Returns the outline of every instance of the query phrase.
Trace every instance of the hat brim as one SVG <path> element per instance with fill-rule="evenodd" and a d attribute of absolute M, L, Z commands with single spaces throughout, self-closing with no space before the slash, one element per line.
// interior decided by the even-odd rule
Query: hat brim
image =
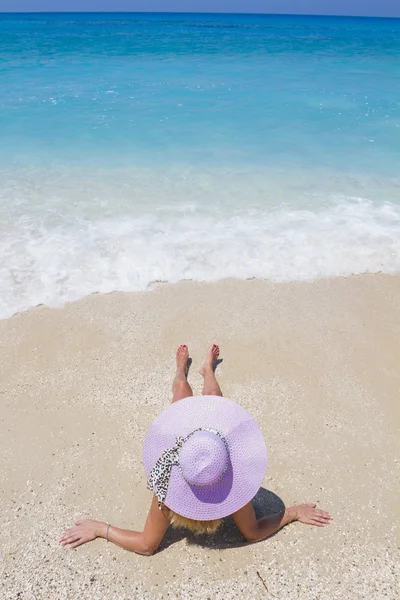
<path fill-rule="evenodd" d="M 165 506 L 184 517 L 199 520 L 211 520 L 221 518 L 232 514 L 248 503 L 257 493 L 263 480 L 267 464 L 267 450 L 262 433 L 253 417 L 243 408 L 229 399 L 217 396 L 199 396 L 186 398 L 170 405 L 154 420 L 145 438 L 143 456 L 147 478 L 156 462 L 165 450 L 174 446 L 178 436 L 186 436 L 197 428 L 215 428 L 227 439 L 230 455 L 229 467 L 223 477 L 213 486 L 192 486 L 185 481 L 178 466 L 172 466 Z"/>

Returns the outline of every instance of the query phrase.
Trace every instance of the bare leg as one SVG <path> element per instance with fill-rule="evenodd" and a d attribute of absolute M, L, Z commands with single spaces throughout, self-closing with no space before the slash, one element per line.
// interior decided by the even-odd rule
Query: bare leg
<path fill-rule="evenodd" d="M 223 395 L 215 376 L 214 370 L 215 366 L 215 362 L 217 361 L 219 354 L 219 346 L 215 344 L 208 349 L 205 362 L 200 370 L 200 374 L 204 377 L 204 383 L 203 388 L 202 395 L 210 395 L 221 396 Z"/>
<path fill-rule="evenodd" d="M 172 388 L 173 395 L 172 402 L 173 403 L 187 397 L 193 396 L 192 390 L 187 380 L 188 370 L 188 363 L 189 353 L 186 345 L 182 345 L 177 349 L 176 356 L 177 369 L 175 377 L 173 381 Z"/>

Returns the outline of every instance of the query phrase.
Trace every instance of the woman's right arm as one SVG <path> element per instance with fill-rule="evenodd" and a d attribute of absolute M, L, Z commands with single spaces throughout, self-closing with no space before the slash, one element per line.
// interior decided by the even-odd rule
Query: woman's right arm
<path fill-rule="evenodd" d="M 246 540 L 250 542 L 254 542 L 262 540 L 270 536 L 286 525 L 292 522 L 297 521 L 316 526 L 322 527 L 331 523 L 331 517 L 327 512 L 317 509 L 315 504 L 305 504 L 288 508 L 278 514 L 265 517 L 257 520 L 254 510 L 250 502 L 233 515 L 236 525 Z"/>

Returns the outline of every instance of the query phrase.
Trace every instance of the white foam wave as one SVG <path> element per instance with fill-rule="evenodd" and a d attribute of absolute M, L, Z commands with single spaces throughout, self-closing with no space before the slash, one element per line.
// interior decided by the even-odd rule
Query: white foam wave
<path fill-rule="evenodd" d="M 178 212 L 89 221 L 80 218 L 75 224 L 39 228 L 26 223 L 13 227 L 0 237 L 0 316 L 4 317 L 39 304 L 54 306 L 97 292 L 146 290 L 155 281 L 176 282 L 183 279 L 209 281 L 227 278 L 265 278 L 275 281 L 306 280 L 371 272 L 400 273 L 400 207 L 390 204 L 378 205 L 366 200 L 348 201 L 314 212 L 308 210 L 244 211 L 233 216 L 217 219 L 194 213 L 187 215 Z"/>

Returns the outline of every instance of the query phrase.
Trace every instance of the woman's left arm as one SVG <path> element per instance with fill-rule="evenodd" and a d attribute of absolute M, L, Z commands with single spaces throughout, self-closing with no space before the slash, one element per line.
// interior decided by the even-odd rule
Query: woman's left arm
<path fill-rule="evenodd" d="M 60 540 L 61 545 L 69 545 L 70 548 L 74 548 L 100 537 L 106 539 L 108 530 L 108 540 L 122 548 L 140 554 L 149 556 L 153 554 L 161 542 L 167 530 L 170 523 L 163 510 L 158 510 L 158 499 L 153 495 L 152 503 L 148 514 L 143 532 L 139 532 L 121 529 L 115 527 L 103 522 L 88 520 L 77 521 L 75 525 L 64 533 Z"/>

